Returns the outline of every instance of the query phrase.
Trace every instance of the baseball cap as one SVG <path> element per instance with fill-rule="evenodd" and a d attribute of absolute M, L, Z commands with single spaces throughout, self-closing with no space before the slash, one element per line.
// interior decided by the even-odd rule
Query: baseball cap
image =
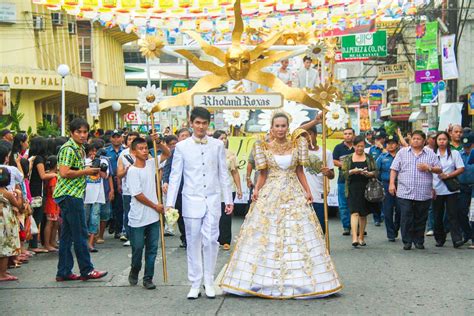
<path fill-rule="evenodd" d="M 117 129 L 113 130 L 111 135 L 112 137 L 117 135 L 120 136 L 122 135 L 122 131 L 121 131 Z"/>
<path fill-rule="evenodd" d="M 2 138 L 8 134 L 11 134 L 12 132 L 12 131 L 8 129 L 4 129 L 0 131 L 0 137 Z"/>
<path fill-rule="evenodd" d="M 377 131 L 375 134 L 375 139 L 387 138 L 385 137 L 387 136 L 386 133 L 383 131 Z"/>
<path fill-rule="evenodd" d="M 461 141 L 463 146 L 471 146 L 474 142 L 474 133 L 470 132 L 472 133 L 470 133 L 462 138 Z"/>
<path fill-rule="evenodd" d="M 394 142 L 398 143 L 399 141 L 399 139 L 397 135 L 389 135 L 385 137 L 385 141 L 386 143 L 390 142 Z"/>

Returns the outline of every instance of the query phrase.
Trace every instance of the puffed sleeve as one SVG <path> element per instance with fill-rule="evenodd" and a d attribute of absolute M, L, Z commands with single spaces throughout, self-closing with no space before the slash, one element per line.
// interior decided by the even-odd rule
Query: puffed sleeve
<path fill-rule="evenodd" d="M 303 166 L 308 166 L 309 164 L 309 158 L 308 143 L 305 137 L 299 137 L 297 140 L 298 161 L 298 165 Z"/>
<path fill-rule="evenodd" d="M 257 141 L 254 146 L 253 151 L 255 163 L 256 170 L 262 170 L 267 168 L 267 161 L 264 150 L 263 145 L 261 141 Z"/>

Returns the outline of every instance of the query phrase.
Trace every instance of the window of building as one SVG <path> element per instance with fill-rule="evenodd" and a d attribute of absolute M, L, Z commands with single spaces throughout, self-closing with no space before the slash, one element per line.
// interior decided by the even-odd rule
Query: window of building
<path fill-rule="evenodd" d="M 79 43 L 80 61 L 82 63 L 91 63 L 91 37 L 81 36 L 83 37 L 79 37 Z"/>

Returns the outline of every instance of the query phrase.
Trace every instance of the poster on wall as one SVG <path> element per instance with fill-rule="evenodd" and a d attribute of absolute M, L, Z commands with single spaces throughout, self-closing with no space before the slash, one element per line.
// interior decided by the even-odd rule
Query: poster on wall
<path fill-rule="evenodd" d="M 454 48 L 455 42 L 455 33 L 450 35 L 444 36 L 441 37 L 441 57 L 443 76 L 443 80 L 458 79 L 459 75 Z"/>
<path fill-rule="evenodd" d="M 10 115 L 11 113 L 11 103 L 10 99 L 11 97 L 11 91 L 9 86 L 7 85 L 0 85 L 0 115 Z"/>
<path fill-rule="evenodd" d="M 430 82 L 436 82 L 441 80 L 441 75 L 438 60 L 438 21 L 430 22 L 418 24 L 416 27 L 416 68 L 415 79 L 417 83 Z"/>

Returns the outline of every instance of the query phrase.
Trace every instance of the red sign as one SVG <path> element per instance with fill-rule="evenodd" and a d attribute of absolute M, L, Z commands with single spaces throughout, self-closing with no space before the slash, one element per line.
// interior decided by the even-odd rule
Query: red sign
<path fill-rule="evenodd" d="M 344 58 L 342 57 L 342 53 L 341 51 L 337 51 L 335 55 L 335 59 L 336 63 L 350 62 L 359 61 L 367 61 L 370 59 L 368 58 Z"/>

